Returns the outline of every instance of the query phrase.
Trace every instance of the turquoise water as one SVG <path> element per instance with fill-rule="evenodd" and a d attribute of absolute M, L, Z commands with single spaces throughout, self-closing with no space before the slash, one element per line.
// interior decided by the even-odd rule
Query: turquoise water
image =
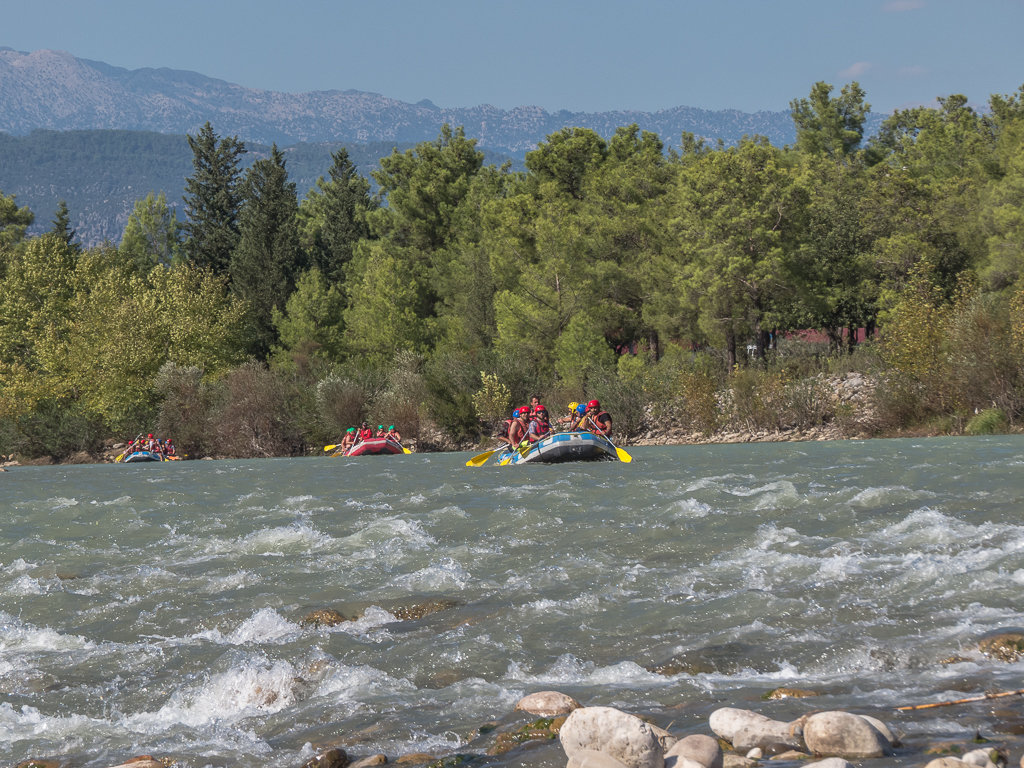
<path fill-rule="evenodd" d="M 991 662 L 972 649 L 987 630 L 1024 625 L 1024 439 L 1001 437 L 633 448 L 634 463 L 465 468 L 466 454 L 13 468 L 0 477 L 0 761 L 65 756 L 78 766 L 109 766 L 140 753 L 174 757 L 183 766 L 297 766 L 326 745 L 343 744 L 351 755 L 473 751 L 477 726 L 507 717 L 520 697 L 534 690 L 560 689 L 586 704 L 618 706 L 681 732 L 707 732 L 706 715 L 718 706 L 743 706 L 786 719 L 814 709 L 852 708 L 882 717 L 915 743 L 996 728 L 1009 717 L 983 705 L 899 715 L 893 707 L 1019 687 L 1024 665 Z M 321 607 L 359 618 L 326 629 L 304 626 L 302 618 Z M 760 695 L 780 685 L 815 689 L 818 698 L 764 703 Z M 403 607 L 441 598 L 449 607 L 419 618 L 401 619 Z M 534 765 L 565 765 L 557 744 L 527 751 Z M 517 764 L 514 754 L 489 763 Z"/>

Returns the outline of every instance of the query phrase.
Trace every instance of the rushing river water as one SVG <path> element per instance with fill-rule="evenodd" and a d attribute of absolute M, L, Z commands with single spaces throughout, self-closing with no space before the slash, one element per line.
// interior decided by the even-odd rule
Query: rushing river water
<path fill-rule="evenodd" d="M 850 709 L 876 715 L 902 731 L 910 748 L 895 764 L 924 765 L 912 746 L 931 740 L 970 738 L 979 729 L 991 738 L 1016 739 L 1015 704 L 984 704 L 897 714 L 894 707 L 1020 687 L 1024 663 L 993 662 L 974 651 L 978 638 L 990 630 L 1024 625 L 1024 439 L 1000 437 L 632 448 L 634 463 L 466 468 L 467 454 L 14 468 L 0 478 L 0 763 L 59 756 L 76 766 L 108 767 L 140 753 L 173 757 L 183 766 L 299 766 L 325 746 L 343 745 L 350 755 L 472 752 L 480 724 L 509 717 L 519 697 L 536 690 L 560 690 L 589 705 L 609 705 L 649 717 L 677 733 L 707 732 L 707 714 L 718 706 L 740 706 L 785 720 L 815 709 Z M 553 742 L 480 763 L 564 766 L 565 756 Z M 329 607 L 358 618 L 327 628 L 303 625 L 304 616 Z M 780 685 L 814 689 L 817 698 L 762 702 L 761 695 Z M 433 600 L 444 609 L 404 621 L 402 609 Z"/>

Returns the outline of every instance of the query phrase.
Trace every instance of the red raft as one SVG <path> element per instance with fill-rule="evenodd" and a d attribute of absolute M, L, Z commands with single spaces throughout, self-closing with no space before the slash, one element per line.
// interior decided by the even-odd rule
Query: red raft
<path fill-rule="evenodd" d="M 347 456 L 380 455 L 395 454 L 399 454 L 403 453 L 403 448 L 399 442 L 383 437 L 377 438 L 370 438 L 356 444 L 342 455 Z"/>

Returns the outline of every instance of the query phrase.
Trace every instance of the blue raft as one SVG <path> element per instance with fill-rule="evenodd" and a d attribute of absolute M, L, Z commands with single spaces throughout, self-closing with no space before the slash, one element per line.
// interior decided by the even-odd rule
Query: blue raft
<path fill-rule="evenodd" d="M 547 435 L 524 451 L 506 452 L 499 457 L 499 464 L 546 463 L 556 463 L 576 461 L 611 460 L 619 460 L 615 449 L 607 439 L 589 432 L 564 432 Z"/>

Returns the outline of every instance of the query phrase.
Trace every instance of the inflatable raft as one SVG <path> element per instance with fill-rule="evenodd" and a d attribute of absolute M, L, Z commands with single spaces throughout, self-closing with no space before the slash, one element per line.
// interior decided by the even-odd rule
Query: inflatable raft
<path fill-rule="evenodd" d="M 607 439 L 589 432 L 566 432 L 550 434 L 541 439 L 524 451 L 503 454 L 499 459 L 499 464 L 546 463 L 557 463 L 575 461 L 604 460 L 618 460 L 615 449 Z"/>
<path fill-rule="evenodd" d="M 402 445 L 396 441 L 382 437 L 378 438 L 371 438 L 355 444 L 348 451 L 334 455 L 350 456 L 399 454 L 403 453 Z"/>
<path fill-rule="evenodd" d="M 164 455 L 154 451 L 143 451 L 130 452 L 122 461 L 122 463 L 135 463 L 150 462 L 165 461 Z"/>

